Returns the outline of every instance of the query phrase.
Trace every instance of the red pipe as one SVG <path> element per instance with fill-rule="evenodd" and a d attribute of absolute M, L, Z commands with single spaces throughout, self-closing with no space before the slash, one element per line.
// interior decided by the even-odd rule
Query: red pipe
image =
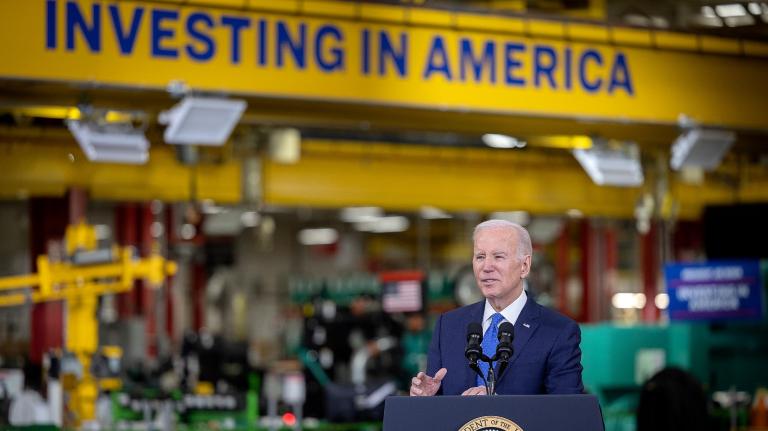
<path fill-rule="evenodd" d="M 569 250 L 570 222 L 566 221 L 556 243 L 556 254 L 555 271 L 557 295 L 557 309 L 562 313 L 566 315 L 571 315 L 567 305 L 567 286 L 570 269 Z"/>
<path fill-rule="evenodd" d="M 115 220 L 116 241 L 119 245 L 125 247 L 129 246 L 136 247 L 138 243 L 138 236 L 137 232 L 138 226 L 136 205 L 131 203 L 120 204 L 116 209 Z M 117 295 L 117 301 L 118 313 L 121 319 L 132 317 L 136 312 L 135 288 L 138 286 L 135 281 L 133 290 L 123 293 Z"/>
<path fill-rule="evenodd" d="M 592 293 L 592 284 L 590 280 L 591 271 L 589 266 L 591 254 L 593 248 L 592 239 L 592 228 L 589 219 L 583 219 L 581 223 L 581 235 L 580 239 L 581 245 L 581 250 L 580 273 L 582 284 L 582 293 L 579 313 L 576 320 L 580 322 L 588 322 L 592 320 L 589 304 Z"/>
<path fill-rule="evenodd" d="M 642 311 L 642 319 L 646 322 L 654 322 L 658 321 L 660 313 L 654 302 L 657 291 L 658 261 L 658 252 L 656 239 L 658 234 L 658 227 L 657 222 L 651 222 L 651 227 L 647 234 L 641 236 L 640 240 L 641 250 L 641 266 L 643 286 L 643 291 L 646 297 L 646 304 Z"/>

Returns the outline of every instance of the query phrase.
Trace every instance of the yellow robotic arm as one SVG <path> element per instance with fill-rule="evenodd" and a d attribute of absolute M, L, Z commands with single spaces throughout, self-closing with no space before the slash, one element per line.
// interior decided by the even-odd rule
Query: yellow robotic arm
<path fill-rule="evenodd" d="M 152 286 L 159 287 L 167 276 L 175 274 L 177 270 L 176 264 L 155 253 L 144 259 L 135 258 L 132 247 L 115 247 L 97 251 L 97 241 L 94 227 L 83 223 L 67 227 L 65 240 L 67 252 L 70 258 L 68 262 L 51 262 L 47 254 L 37 257 L 38 273 L 25 275 L 0 278 L 0 307 L 15 306 L 31 303 L 63 300 L 66 306 L 65 339 L 65 350 L 74 353 L 82 365 L 82 376 L 62 376 L 66 402 L 76 416 L 72 425 L 79 426 L 84 421 L 95 419 L 95 405 L 99 387 L 90 372 L 91 357 L 98 349 L 98 323 L 96 312 L 99 296 L 130 291 L 136 280 L 144 279 Z"/>

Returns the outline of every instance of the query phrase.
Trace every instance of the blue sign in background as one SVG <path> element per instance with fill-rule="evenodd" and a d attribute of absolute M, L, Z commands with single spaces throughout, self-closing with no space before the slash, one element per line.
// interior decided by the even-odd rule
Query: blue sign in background
<path fill-rule="evenodd" d="M 669 298 L 668 314 L 671 320 L 751 320 L 762 319 L 763 313 L 762 284 L 759 261 L 714 261 L 702 263 L 670 264 L 665 265 L 665 276 Z"/>

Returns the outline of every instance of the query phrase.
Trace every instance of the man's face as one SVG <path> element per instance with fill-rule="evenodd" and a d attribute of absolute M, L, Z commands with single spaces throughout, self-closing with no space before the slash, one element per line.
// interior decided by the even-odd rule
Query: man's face
<path fill-rule="evenodd" d="M 513 302 L 522 292 L 522 279 L 526 277 L 530 269 L 530 256 L 526 256 L 522 259 L 518 258 L 517 243 L 518 245 L 517 233 L 513 228 L 495 227 L 482 229 L 477 232 L 474 244 L 473 269 L 477 284 L 485 297 L 489 299 L 494 306 L 505 307 Z"/>

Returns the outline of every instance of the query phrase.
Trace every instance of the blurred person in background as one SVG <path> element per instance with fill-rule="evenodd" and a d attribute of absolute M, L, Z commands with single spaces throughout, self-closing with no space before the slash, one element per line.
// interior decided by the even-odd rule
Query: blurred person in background
<path fill-rule="evenodd" d="M 679 368 L 665 368 L 646 381 L 642 387 L 637 413 L 637 431 L 709 431 L 713 429 L 712 422 L 709 418 L 707 407 L 707 397 L 701 385 L 696 378 L 689 373 Z"/>
<path fill-rule="evenodd" d="M 532 246 L 528 231 L 518 224 L 503 220 L 489 220 L 477 225 L 474 231 L 473 270 L 477 284 L 486 300 L 442 314 L 437 320 L 429 350 L 427 371 L 418 373 L 411 381 L 410 396 L 449 395 L 484 395 L 486 391 L 483 381 L 468 365 L 465 353 L 467 325 L 472 322 L 482 322 L 484 335 L 482 345 L 484 354 L 490 357 L 495 355 L 498 325 L 505 321 L 514 324 L 513 354 L 507 370 L 497 378 L 496 389 L 497 394 L 576 394 L 583 393 L 580 341 L 581 337 L 579 326 L 572 319 L 538 304 L 525 294 L 523 281 L 530 274 Z M 489 365 L 478 362 L 485 376 Z"/>

